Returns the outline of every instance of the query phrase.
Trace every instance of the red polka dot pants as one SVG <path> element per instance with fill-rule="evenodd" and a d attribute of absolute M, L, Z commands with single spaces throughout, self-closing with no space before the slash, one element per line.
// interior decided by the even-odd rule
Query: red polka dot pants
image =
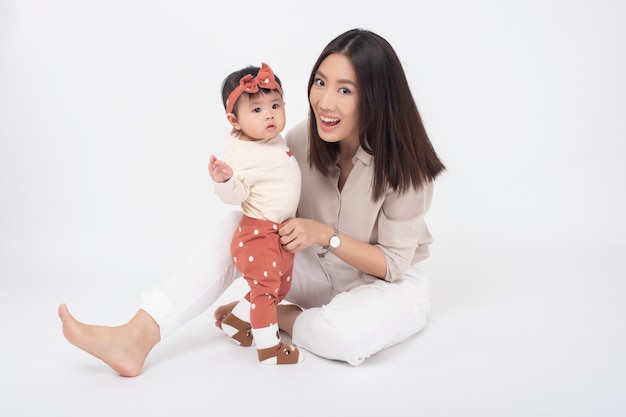
<path fill-rule="evenodd" d="M 251 218 L 244 215 L 241 220 L 231 240 L 231 255 L 235 265 L 246 280 L 250 288 L 249 292 L 245 297 L 251 304 L 250 316 L 252 329 L 264 328 L 277 323 L 276 307 L 278 303 L 284 299 L 291 286 L 292 273 L 294 258 L 294 254 L 284 250 L 279 241 L 278 229 L 279 225 L 269 221 Z"/>

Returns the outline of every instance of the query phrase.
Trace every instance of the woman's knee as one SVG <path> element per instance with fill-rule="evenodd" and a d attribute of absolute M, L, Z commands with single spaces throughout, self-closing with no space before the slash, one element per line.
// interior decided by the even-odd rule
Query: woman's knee
<path fill-rule="evenodd" d="M 299 315 L 294 325 L 293 338 L 294 343 L 315 354 L 329 359 L 345 361 L 352 364 L 357 364 L 366 358 L 358 360 L 353 359 L 364 356 L 363 350 L 367 344 L 366 340 L 371 329 L 346 315 L 339 312 L 328 306 L 318 308 L 308 309 Z"/>
<path fill-rule="evenodd" d="M 330 359 L 344 361 L 352 365 L 359 365 L 366 359 L 379 351 L 403 341 L 417 333 L 425 326 L 427 318 L 427 312 L 417 306 L 413 308 L 411 314 L 398 314 L 392 315 L 387 309 L 371 305 L 366 309 L 343 308 L 342 303 L 331 303 L 322 307 L 306 310 L 299 316 L 294 325 L 294 343 L 320 356 Z"/>

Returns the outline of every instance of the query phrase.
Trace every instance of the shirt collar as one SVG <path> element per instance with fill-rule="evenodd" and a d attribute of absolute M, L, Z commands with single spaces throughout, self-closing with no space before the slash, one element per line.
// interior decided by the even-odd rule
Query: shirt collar
<path fill-rule="evenodd" d="M 368 167 L 372 162 L 373 155 L 369 154 L 360 146 L 359 146 L 352 160 L 353 164 L 356 164 L 356 161 L 359 160 Z"/>
<path fill-rule="evenodd" d="M 361 161 L 362 164 L 369 166 L 372 164 L 373 155 L 368 154 L 360 145 L 352 159 L 353 165 L 356 165 L 357 161 Z M 334 164 L 332 169 L 333 169 L 335 175 L 338 176 L 340 172 L 340 170 L 337 164 Z"/>

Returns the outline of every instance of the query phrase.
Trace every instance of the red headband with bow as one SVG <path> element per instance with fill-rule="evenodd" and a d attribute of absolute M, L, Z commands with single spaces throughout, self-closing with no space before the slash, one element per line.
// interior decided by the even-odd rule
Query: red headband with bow
<path fill-rule="evenodd" d="M 242 77 L 239 84 L 229 95 L 226 102 L 226 112 L 231 113 L 237 100 L 244 92 L 252 94 L 258 92 L 259 88 L 270 89 L 276 89 L 282 95 L 282 89 L 276 80 L 270 67 L 263 62 L 262 65 L 255 78 L 250 73 Z"/>

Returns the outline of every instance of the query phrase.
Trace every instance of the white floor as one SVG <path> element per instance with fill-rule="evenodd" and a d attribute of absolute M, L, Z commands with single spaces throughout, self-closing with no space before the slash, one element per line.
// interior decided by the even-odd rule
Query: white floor
<path fill-rule="evenodd" d="M 168 251 L 146 241 L 143 248 L 125 256 L 122 249 L 112 249 L 110 254 L 74 248 L 76 257 L 60 248 L 35 255 L 27 263 L 23 255 L 5 259 L 3 272 L 14 279 L 2 281 L 1 297 L 3 340 L 0 358 L 2 370 L 0 416 L 244 415 L 261 406 L 258 416 L 383 416 L 625 416 L 626 342 L 624 327 L 626 314 L 623 252 L 587 251 L 583 259 L 574 253 L 535 253 L 532 261 L 519 261 L 520 251 L 463 251 L 448 244 L 435 249 L 431 260 L 433 311 L 429 326 L 417 337 L 372 357 L 359 367 L 328 361 L 308 353 L 303 364 L 291 367 L 265 367 L 257 364 L 254 350 L 237 347 L 213 327 L 210 310 L 157 347 L 147 361 L 144 373 L 136 378 L 121 378 L 105 365 L 67 343 L 62 335 L 55 307 L 65 301 L 79 319 L 104 324 L 120 324 L 134 313 L 140 292 L 152 285 L 161 271 L 174 264 L 182 249 Z M 238 282 L 223 300 L 233 299 L 245 286 Z"/>

